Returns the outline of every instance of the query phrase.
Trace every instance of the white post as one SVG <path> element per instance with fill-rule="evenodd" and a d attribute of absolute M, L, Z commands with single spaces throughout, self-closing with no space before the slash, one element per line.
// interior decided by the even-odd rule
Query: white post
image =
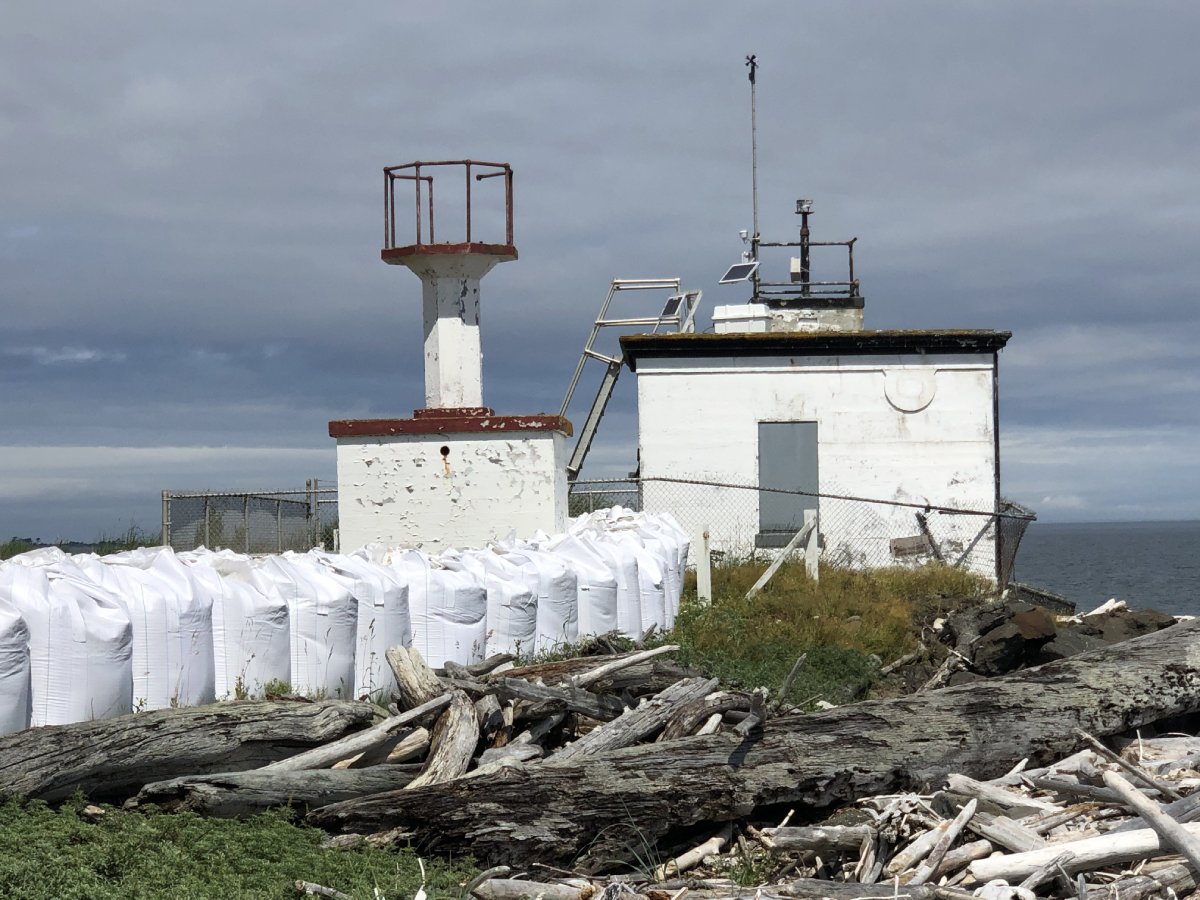
<path fill-rule="evenodd" d="M 807 577 L 814 582 L 819 582 L 819 534 L 816 526 L 817 510 L 813 509 L 804 509 L 804 520 L 806 527 L 811 523 L 812 527 L 807 536 L 804 555 Z"/>
<path fill-rule="evenodd" d="M 696 563 L 697 585 L 697 598 L 699 602 L 706 605 L 712 603 L 710 532 L 706 524 L 701 537 L 700 546 L 700 553 Z"/>

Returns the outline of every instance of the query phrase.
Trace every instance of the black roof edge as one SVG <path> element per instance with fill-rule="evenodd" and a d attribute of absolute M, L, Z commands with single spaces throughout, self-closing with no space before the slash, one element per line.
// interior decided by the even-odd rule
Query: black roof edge
<path fill-rule="evenodd" d="M 636 371 L 638 357 L 721 357 L 755 355 L 784 355 L 788 356 L 912 354 L 993 353 L 1005 347 L 1012 334 L 1006 331 L 964 330 L 909 330 L 841 332 L 800 332 L 672 334 L 638 334 L 621 336 L 620 343 L 631 369 Z"/>

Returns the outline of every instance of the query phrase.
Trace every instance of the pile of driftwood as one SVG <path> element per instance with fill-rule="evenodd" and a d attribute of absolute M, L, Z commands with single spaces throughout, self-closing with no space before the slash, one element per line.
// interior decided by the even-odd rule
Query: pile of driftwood
<path fill-rule="evenodd" d="M 1122 898 L 1191 890 L 1190 869 L 1154 862 L 1123 876 L 1130 863 L 1167 856 L 1184 842 L 1179 832 L 1159 839 L 1163 822 L 1107 770 L 1090 743 L 1200 711 L 1200 622 L 1194 622 L 999 678 L 806 714 L 778 708 L 761 694 L 726 691 L 670 662 L 671 647 L 513 668 L 505 658 L 432 672 L 413 651 L 395 648 L 387 654 L 397 685 L 388 710 L 367 702 L 288 700 L 226 703 L 30 730 L 0 738 L 0 793 L 57 800 L 81 790 L 90 797 L 236 817 L 286 803 L 332 834 L 333 843 L 411 844 L 426 852 L 470 854 L 481 864 L 507 866 L 471 889 L 478 897 L 677 897 L 751 897 L 729 879 L 683 882 L 688 867 L 729 847 L 739 867 L 789 881 L 757 896 L 903 897 L 954 900 L 991 881 L 998 900 L 1037 874 L 1022 890 L 1077 896 L 1080 872 L 1092 900 L 1116 884 Z M 1190 819 L 1192 806 L 1175 798 L 1191 789 L 1191 745 L 1143 742 L 1156 748 L 1185 748 L 1184 763 L 1142 782 L 1148 802 L 1179 822 Z M 779 825 L 789 807 L 801 823 L 816 823 L 831 810 L 859 809 L 860 822 Z M 1117 810 L 1133 810 L 1147 824 L 1116 825 Z M 597 883 L 569 880 L 616 871 L 627 876 Z"/>
<path fill-rule="evenodd" d="M 827 897 L 836 900 L 968 900 L 1034 900 L 1035 896 L 1100 900 L 1140 900 L 1153 896 L 1185 896 L 1196 889 L 1200 860 L 1200 823 L 1200 747 L 1200 737 L 1179 735 L 1130 740 L 1119 755 L 1083 731 L 1078 734 L 1088 747 L 1048 767 L 1029 768 L 1025 760 L 1001 777 L 982 782 L 957 773 L 947 777 L 941 790 L 926 795 L 910 793 L 865 798 L 837 817 L 854 823 L 788 826 L 793 809 L 777 827 L 725 826 L 689 851 L 638 874 L 592 879 L 560 872 L 552 881 L 545 870 L 514 879 L 506 866 L 490 871 L 472 888 L 474 897 L 496 900 L 524 897 L 571 900 L 605 897 L 650 898 L 768 898 Z M 751 872 L 771 881 L 749 889 L 728 877 L 736 873 L 743 884 Z"/>

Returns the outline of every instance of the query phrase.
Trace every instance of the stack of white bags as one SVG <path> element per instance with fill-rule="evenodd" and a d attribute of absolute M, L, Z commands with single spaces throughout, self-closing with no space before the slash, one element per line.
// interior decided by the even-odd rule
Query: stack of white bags
<path fill-rule="evenodd" d="M 227 550 L 176 552 L 164 547 L 143 548 L 111 556 L 68 555 L 55 548 L 35 550 L 0 564 L 0 735 L 30 727 L 106 718 L 129 711 L 201 704 L 227 698 L 260 696 L 267 684 L 287 685 L 296 693 L 334 698 L 369 696 L 392 686 L 384 652 L 393 645 L 415 646 L 431 666 L 474 662 L 496 653 L 534 654 L 589 636 L 616 632 L 637 640 L 652 627 L 664 632 L 674 626 L 689 546 L 687 534 L 669 514 L 634 513 L 617 507 L 580 516 L 564 534 L 498 542 L 482 549 L 448 549 L 438 555 L 371 544 L 346 556 L 322 551 L 253 557 Z"/>

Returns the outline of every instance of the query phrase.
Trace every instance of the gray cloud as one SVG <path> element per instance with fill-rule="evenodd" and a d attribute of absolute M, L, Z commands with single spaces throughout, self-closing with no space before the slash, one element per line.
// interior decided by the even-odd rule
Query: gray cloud
<path fill-rule="evenodd" d="M 328 418 L 407 413 L 422 402 L 418 281 L 379 263 L 381 166 L 421 158 L 507 159 L 515 166 L 519 262 L 501 266 L 484 281 L 485 392 L 491 405 L 510 411 L 554 410 L 611 277 L 676 275 L 705 292 L 706 305 L 741 301 L 741 290 L 714 284 L 741 249 L 736 230 L 750 225 L 746 52 L 759 54 L 760 185 L 764 234 L 794 234 L 793 198 L 814 196 L 821 237 L 860 236 L 856 255 L 872 327 L 994 327 L 1015 332 L 1002 361 L 1006 492 L 1060 519 L 1200 515 L 1200 481 L 1157 465 L 1128 472 L 1145 447 L 1160 453 L 1196 435 L 1200 394 L 1194 358 L 1200 323 L 1192 295 L 1200 277 L 1200 185 L 1193 159 L 1200 132 L 1190 41 L 1200 20 L 1193 5 L 1064 2 L 696 5 L 692 3 L 379 5 L 298 3 L 170 5 L 130 2 L 30 4 L 8 11 L 0 42 L 0 305 L 5 315 L 0 347 L 2 446 L 45 474 L 63 458 L 36 447 L 127 448 L 120 477 L 82 451 L 69 468 L 87 503 L 37 477 L 4 500 L 0 533 L 36 527 L 84 538 L 134 518 L 153 526 L 162 487 L 244 485 L 247 473 L 333 478 Z M 591 464 L 600 475 L 628 471 L 637 435 L 631 378 L 613 407 Z M 193 470 L 185 454 L 158 468 L 137 453 L 177 447 L 229 447 Z M 244 452 L 288 447 L 304 454 L 286 466 L 256 470 Z M 1049 468 L 1039 459 L 1083 451 L 1092 439 L 1126 450 Z"/>

